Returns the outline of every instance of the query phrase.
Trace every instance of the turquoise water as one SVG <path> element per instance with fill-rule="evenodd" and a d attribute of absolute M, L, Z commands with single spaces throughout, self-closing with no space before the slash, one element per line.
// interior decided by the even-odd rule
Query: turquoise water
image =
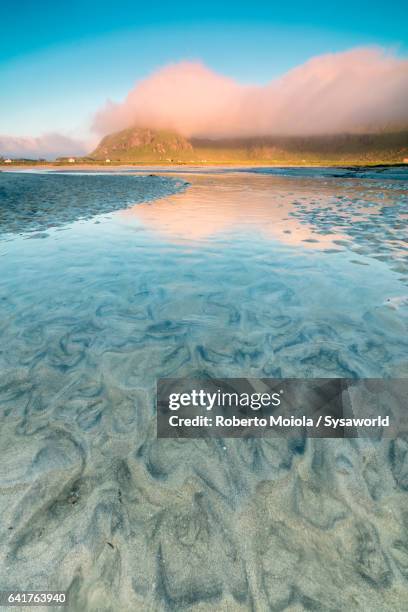
<path fill-rule="evenodd" d="M 295 451 L 284 439 L 187 441 L 155 440 L 155 385 L 158 377 L 199 376 L 230 377 L 405 377 L 408 373 L 408 320 L 406 183 L 400 178 L 339 177 L 297 172 L 297 176 L 223 171 L 215 173 L 190 171 L 161 177 L 27 174 L 0 173 L 1 224 L 0 251 L 0 453 L 3 468 L 0 477 L 0 581 L 2 588 L 70 589 L 71 610 L 235 610 L 309 609 L 324 610 L 403 610 L 406 603 L 406 505 L 408 440 L 307 440 Z"/>
<path fill-rule="evenodd" d="M 133 215 L 110 214 L 51 230 L 11 236 L 1 244 L 0 312 L 2 345 L 1 368 L 11 373 L 15 369 L 34 380 L 20 392 L 36 398 L 35 404 L 48 403 L 51 378 L 56 392 L 67 376 L 84 375 L 99 380 L 106 368 L 117 373 L 119 386 L 149 388 L 159 376 L 182 375 L 291 377 L 296 376 L 384 377 L 405 375 L 408 362 L 406 260 L 404 237 L 407 219 L 403 217 L 403 195 L 399 187 L 388 196 L 386 214 L 375 203 L 384 190 L 371 182 L 368 187 L 376 214 L 369 209 L 368 221 L 354 216 L 359 208 L 368 208 L 361 194 L 361 181 L 347 185 L 347 195 L 335 200 L 337 184 L 322 187 L 315 179 L 313 186 L 327 205 L 318 200 L 314 191 L 308 200 L 301 179 L 262 179 L 232 175 L 219 180 L 213 176 L 201 181 L 172 203 L 135 206 Z M 259 230 L 267 224 L 268 208 L 279 207 L 285 186 L 293 202 L 286 215 L 313 229 L 310 235 L 292 245 Z M 30 181 L 40 181 L 42 185 L 63 179 L 66 190 L 70 183 L 93 196 L 93 212 L 99 203 L 97 189 L 104 180 L 109 190 L 113 180 L 122 185 L 122 202 L 136 196 L 125 192 L 130 176 L 29 176 Z M 247 203 L 246 217 L 238 219 L 231 203 L 243 190 Z M 187 196 L 194 200 L 175 229 L 170 225 Z M 323 234 L 339 231 L 339 225 L 346 235 L 332 244 L 318 244 Z M 195 226 L 204 227 L 213 221 L 216 225 L 195 239 Z M 7 183 L 21 181 L 21 175 L 6 175 Z M 221 209 L 230 211 L 222 223 L 216 216 Z M 145 191 L 147 178 L 133 177 Z M 285 221 L 278 220 L 274 226 L 292 227 Z M 257 191 L 263 196 L 262 207 L 256 199 Z M 144 197 L 157 197 L 157 192 L 148 192 Z M 154 185 L 167 179 L 149 179 Z M 354 193 L 357 204 L 349 204 Z"/>

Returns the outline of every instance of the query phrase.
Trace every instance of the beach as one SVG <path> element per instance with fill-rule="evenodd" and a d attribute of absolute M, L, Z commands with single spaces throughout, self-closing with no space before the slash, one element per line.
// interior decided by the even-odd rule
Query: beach
<path fill-rule="evenodd" d="M 2 589 L 25 588 L 69 591 L 68 610 L 214 611 L 319 610 L 402 611 L 406 609 L 408 560 L 407 526 L 408 440 L 403 434 L 395 439 L 301 439 L 295 445 L 284 438 L 188 440 L 157 440 L 154 396 L 157 378 L 407 378 L 408 370 L 407 169 L 373 170 L 326 169 L 154 168 L 0 173 L 0 346 L 1 475 L 0 480 L 0 570 Z"/>

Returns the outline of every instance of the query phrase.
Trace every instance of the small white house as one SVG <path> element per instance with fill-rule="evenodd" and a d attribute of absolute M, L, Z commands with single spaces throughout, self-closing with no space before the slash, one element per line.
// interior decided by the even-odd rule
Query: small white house
<path fill-rule="evenodd" d="M 13 163 L 12 162 L 12 160 L 10 159 L 6 159 L 5 158 L 4 163 L 9 164 Z"/>
<path fill-rule="evenodd" d="M 75 161 L 75 158 L 71 157 L 68 159 L 68 163 L 75 163 L 76 159 Z"/>
<path fill-rule="evenodd" d="M 105 163 L 110 163 L 111 161 L 108 157 L 105 161 Z"/>

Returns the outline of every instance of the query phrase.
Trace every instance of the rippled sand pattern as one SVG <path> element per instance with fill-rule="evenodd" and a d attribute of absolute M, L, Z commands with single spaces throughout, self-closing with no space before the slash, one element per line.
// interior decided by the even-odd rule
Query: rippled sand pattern
<path fill-rule="evenodd" d="M 34 237 L 46 237 L 45 230 L 53 228 L 81 219 L 88 219 L 94 216 L 122 209 L 144 201 L 149 201 L 163 197 L 184 188 L 187 183 L 155 175 L 145 176 L 114 175 L 105 173 L 71 173 L 45 172 L 41 174 L 26 172 L 1 172 L 0 177 L 0 236 L 10 233 L 38 232 Z"/>
<path fill-rule="evenodd" d="M 187 191 L 133 209 L 51 230 L 44 240 L 31 240 L 30 233 L 0 242 L 0 452 L 0 588 L 69 589 L 69 611 L 270 611 L 405 611 L 408 599 L 408 439 L 300 440 L 295 443 L 280 439 L 186 441 L 156 440 L 154 395 L 156 379 L 164 376 L 265 377 L 407 377 L 408 353 L 404 243 L 403 186 L 398 182 L 287 177 L 227 173 L 190 176 Z M 357 225 L 362 204 L 376 214 L 364 213 L 364 227 Z M 91 192 L 96 177 L 87 177 Z"/>

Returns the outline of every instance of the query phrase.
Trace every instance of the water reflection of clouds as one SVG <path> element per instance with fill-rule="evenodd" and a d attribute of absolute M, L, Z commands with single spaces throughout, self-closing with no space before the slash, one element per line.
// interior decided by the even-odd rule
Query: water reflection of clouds
<path fill-rule="evenodd" d="M 325 248 L 333 246 L 333 240 L 343 238 L 341 234 L 316 234 L 311 224 L 303 223 L 291 216 L 294 209 L 293 202 L 305 192 L 305 185 L 297 179 L 291 182 L 291 191 L 288 195 L 288 179 L 273 177 L 223 175 L 211 176 L 188 177 L 192 184 L 183 194 L 179 194 L 148 204 L 137 205 L 120 213 L 122 219 L 129 223 L 135 220 L 175 242 L 183 241 L 200 242 L 212 239 L 232 232 L 236 234 L 244 232 L 248 235 L 258 235 L 265 239 L 279 240 L 283 244 L 313 248 Z M 307 186 L 310 199 L 310 185 Z"/>

